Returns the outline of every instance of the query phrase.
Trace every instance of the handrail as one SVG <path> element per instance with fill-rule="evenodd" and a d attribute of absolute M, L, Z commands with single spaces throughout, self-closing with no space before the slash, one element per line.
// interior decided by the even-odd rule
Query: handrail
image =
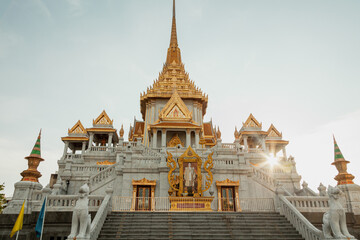
<path fill-rule="evenodd" d="M 102 228 L 108 213 L 111 209 L 111 202 L 112 194 L 112 190 L 107 190 L 106 193 L 106 195 L 94 218 L 91 224 L 90 231 L 90 239 L 92 240 L 96 240 L 98 237 Z"/>
<path fill-rule="evenodd" d="M 261 183 L 265 184 L 268 189 L 274 192 L 276 188 L 276 180 L 271 176 L 267 173 L 259 168 L 256 167 L 252 165 L 249 165 L 253 168 L 254 172 L 254 175 L 255 179 L 260 181 Z"/>
<path fill-rule="evenodd" d="M 284 196 L 279 196 L 279 201 L 280 213 L 284 215 L 306 240 L 320 240 L 322 236 L 322 232 L 310 223 Z"/>
<path fill-rule="evenodd" d="M 119 164 L 117 163 L 116 163 L 112 165 L 103 170 L 96 174 L 90 177 L 89 182 L 90 187 L 91 191 L 93 191 L 94 185 L 101 182 L 105 179 L 107 179 L 115 173 L 115 167 Z"/>

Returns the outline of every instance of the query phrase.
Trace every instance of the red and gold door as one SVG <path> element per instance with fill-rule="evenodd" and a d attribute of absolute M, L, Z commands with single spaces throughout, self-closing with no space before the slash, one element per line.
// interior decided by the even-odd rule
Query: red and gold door
<path fill-rule="evenodd" d="M 137 188 L 136 199 L 136 203 L 135 210 L 142 211 L 150 211 L 151 209 L 151 186 L 138 186 Z"/>
<path fill-rule="evenodd" d="M 222 206 L 221 207 L 222 211 L 236 211 L 235 202 L 235 196 L 234 187 L 221 187 L 221 202 Z"/>

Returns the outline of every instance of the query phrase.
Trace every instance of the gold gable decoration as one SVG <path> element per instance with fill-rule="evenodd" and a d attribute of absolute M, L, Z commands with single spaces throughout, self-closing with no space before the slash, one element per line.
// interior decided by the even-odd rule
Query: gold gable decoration
<path fill-rule="evenodd" d="M 270 137 L 280 137 L 280 138 L 282 137 L 282 133 L 281 133 L 275 128 L 273 124 L 272 123 L 268 131 L 267 132 L 267 136 Z"/>
<path fill-rule="evenodd" d="M 113 124 L 113 120 L 111 120 L 105 111 L 104 109 L 103 111 L 94 121 L 93 119 L 93 124 L 94 126 L 99 125 L 107 125 L 112 126 Z"/>
<path fill-rule="evenodd" d="M 249 127 L 258 128 L 262 128 L 262 123 L 259 123 L 256 119 L 251 113 L 245 123 L 243 123 L 243 127 Z"/>
<path fill-rule="evenodd" d="M 179 95 L 176 89 L 175 88 L 174 92 L 169 100 L 162 110 L 159 114 L 159 119 L 162 121 L 185 121 L 190 122 L 192 119 L 192 114 L 188 109 L 183 101 Z"/>
<path fill-rule="evenodd" d="M 80 120 L 78 120 L 78 122 L 70 129 L 68 129 L 68 134 L 86 134 L 86 131 Z"/>
<path fill-rule="evenodd" d="M 111 162 L 107 160 L 104 161 L 95 163 L 98 165 L 111 165 L 115 164 L 115 162 Z"/>
<path fill-rule="evenodd" d="M 175 147 L 180 144 L 183 148 L 184 146 L 184 144 L 179 137 L 177 133 L 176 135 L 172 137 L 172 139 L 168 142 L 167 147 Z"/>
<path fill-rule="evenodd" d="M 145 178 L 144 178 L 140 180 L 132 180 L 132 185 L 146 185 L 155 186 L 156 184 L 156 180 L 149 180 Z"/>

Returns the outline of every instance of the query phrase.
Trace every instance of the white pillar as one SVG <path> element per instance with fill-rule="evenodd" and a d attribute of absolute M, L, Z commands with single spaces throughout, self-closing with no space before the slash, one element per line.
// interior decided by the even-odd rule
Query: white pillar
<path fill-rule="evenodd" d="M 266 152 L 266 148 L 265 139 L 264 137 L 262 140 L 262 149 L 265 153 Z"/>
<path fill-rule="evenodd" d="M 245 136 L 244 137 L 244 145 L 245 151 L 248 151 L 248 147 L 247 138 L 249 137 Z"/>
<path fill-rule="evenodd" d="M 284 155 L 285 161 L 287 159 L 287 155 L 285 145 L 282 149 L 283 157 Z"/>
<path fill-rule="evenodd" d="M 113 133 L 109 133 L 108 138 L 108 147 L 111 147 L 113 135 Z"/>
<path fill-rule="evenodd" d="M 89 145 L 88 143 L 88 148 L 90 151 L 93 141 L 94 135 L 95 134 L 91 132 L 90 134 Z"/>
<path fill-rule="evenodd" d="M 162 129 L 162 148 L 165 148 L 166 146 L 166 130 L 164 129 Z"/>
<path fill-rule="evenodd" d="M 190 145 L 190 139 L 191 141 L 190 136 L 190 129 L 186 129 L 186 147 L 189 147 Z"/>
<path fill-rule="evenodd" d="M 155 129 L 153 129 L 152 142 L 153 149 L 154 148 L 158 147 L 157 146 L 157 130 Z"/>
<path fill-rule="evenodd" d="M 65 157 L 66 156 L 69 144 L 70 143 L 66 141 L 64 147 L 63 157 Z"/>
<path fill-rule="evenodd" d="M 195 144 L 196 148 L 199 148 L 199 134 L 200 130 L 196 130 L 195 133 Z"/>
<path fill-rule="evenodd" d="M 85 152 L 86 144 L 86 142 L 82 142 L 82 154 L 86 153 Z"/>

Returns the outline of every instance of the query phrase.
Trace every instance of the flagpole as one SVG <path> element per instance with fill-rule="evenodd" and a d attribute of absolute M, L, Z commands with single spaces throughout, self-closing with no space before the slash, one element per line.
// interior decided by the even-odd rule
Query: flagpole
<path fill-rule="evenodd" d="M 21 230 L 17 231 L 16 240 L 18 240 L 19 231 Z"/>
<path fill-rule="evenodd" d="M 46 206 L 47 202 L 47 198 L 45 195 L 45 202 L 44 215 L 43 220 L 41 233 L 40 240 L 42 240 L 44 225 L 46 213 Z"/>

